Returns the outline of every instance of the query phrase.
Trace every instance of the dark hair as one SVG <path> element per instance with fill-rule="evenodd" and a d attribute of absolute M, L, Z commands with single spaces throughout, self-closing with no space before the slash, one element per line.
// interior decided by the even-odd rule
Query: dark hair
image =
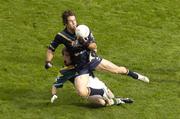
<path fill-rule="evenodd" d="M 68 20 L 66 19 L 70 16 L 75 16 L 75 13 L 71 10 L 65 10 L 62 14 L 62 18 L 64 26 L 66 23 L 67 25 Z"/>
<path fill-rule="evenodd" d="M 68 60 L 64 59 L 64 64 L 67 66 L 73 65 L 72 58 L 72 54 L 65 46 L 62 50 L 62 54 L 64 57 L 64 55 L 66 56 L 70 56 L 70 58 L 68 62 L 66 61 Z M 66 54 L 64 53 L 69 53 L 67 54 L 65 55 Z"/>

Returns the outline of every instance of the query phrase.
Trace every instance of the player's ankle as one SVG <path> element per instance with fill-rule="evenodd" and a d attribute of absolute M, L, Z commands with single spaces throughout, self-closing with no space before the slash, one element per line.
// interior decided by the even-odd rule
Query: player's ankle
<path fill-rule="evenodd" d="M 135 79 L 138 79 L 138 74 L 134 72 L 129 70 L 127 74 L 129 76 Z"/>

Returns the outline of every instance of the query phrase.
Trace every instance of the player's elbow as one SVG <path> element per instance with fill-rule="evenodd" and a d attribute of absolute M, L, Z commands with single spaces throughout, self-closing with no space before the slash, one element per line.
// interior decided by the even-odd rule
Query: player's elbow
<path fill-rule="evenodd" d="M 53 53 L 54 51 L 52 49 L 48 48 L 47 51 L 47 53 Z"/>
<path fill-rule="evenodd" d="M 81 89 L 81 88 L 77 90 L 78 95 L 82 97 L 88 97 L 88 90 L 86 89 Z"/>

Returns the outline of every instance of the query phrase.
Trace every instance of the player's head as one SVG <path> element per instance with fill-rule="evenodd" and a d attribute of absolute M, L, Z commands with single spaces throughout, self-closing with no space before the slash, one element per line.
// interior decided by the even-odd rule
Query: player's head
<path fill-rule="evenodd" d="M 75 31 L 77 24 L 76 17 L 74 12 L 70 10 L 67 10 L 63 12 L 62 17 L 63 23 L 66 27 L 68 30 L 75 32 Z"/>
<path fill-rule="evenodd" d="M 67 67 L 68 66 L 72 65 L 71 56 L 69 52 L 65 46 L 62 50 L 63 60 L 64 58 L 64 63 Z"/>

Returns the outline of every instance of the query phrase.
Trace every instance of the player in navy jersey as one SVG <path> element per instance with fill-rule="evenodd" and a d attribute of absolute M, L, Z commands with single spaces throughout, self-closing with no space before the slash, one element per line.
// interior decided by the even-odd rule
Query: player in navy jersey
<path fill-rule="evenodd" d="M 148 78 L 137 73 L 130 71 L 126 68 L 122 66 L 118 66 L 107 60 L 99 58 L 97 55 L 93 60 L 89 61 L 89 55 L 91 51 L 95 52 L 97 50 L 97 46 L 91 32 L 88 36 L 88 41 L 86 42 L 80 42 L 81 40 L 80 41 L 81 37 L 77 38 L 75 34 L 76 27 L 78 26 L 77 23 L 75 15 L 72 11 L 68 10 L 62 14 L 63 24 L 65 25 L 65 29 L 57 34 L 54 39 L 49 46 L 47 51 L 46 58 L 45 68 L 47 69 L 51 67 L 52 67 L 51 60 L 52 62 L 54 52 L 57 47 L 61 44 L 66 45 L 64 46 L 68 49 L 67 50 L 71 55 L 72 63 L 75 67 L 76 71 L 78 72 L 79 76 L 75 78 L 75 86 L 77 91 L 80 96 L 87 97 L 92 94 L 97 94 L 102 91 L 87 88 L 87 85 L 90 71 L 96 69 L 105 70 L 114 73 L 121 74 L 125 74 L 135 79 L 138 79 L 146 82 L 150 82 Z"/>

